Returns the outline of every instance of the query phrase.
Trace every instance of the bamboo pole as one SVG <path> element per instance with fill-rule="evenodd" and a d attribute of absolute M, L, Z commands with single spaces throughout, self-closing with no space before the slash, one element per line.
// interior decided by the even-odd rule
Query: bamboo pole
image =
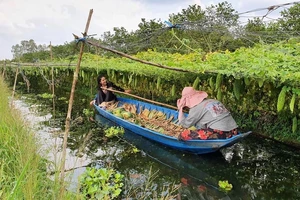
<path fill-rule="evenodd" d="M 52 49 L 52 45 L 50 40 L 50 46 L 49 44 L 50 52 L 50 56 L 51 62 L 53 58 Z"/>
<path fill-rule="evenodd" d="M 16 71 L 14 83 L 12 95 L 11 104 L 12 106 L 13 103 L 15 91 L 16 86 L 17 78 L 19 72 L 19 68 L 17 68 Z"/>
<path fill-rule="evenodd" d="M 53 109 L 53 117 L 55 120 L 55 90 L 54 75 L 54 66 L 51 66 L 51 70 L 52 82 L 51 80 L 52 85 L 51 83 L 52 89 L 52 93 Z M 50 40 L 50 46 L 49 44 L 50 50 L 50 57 L 52 63 L 53 58 L 52 49 L 52 45 Z"/>
<path fill-rule="evenodd" d="M 125 94 L 125 95 L 133 97 L 139 99 L 155 104 L 159 105 L 173 109 L 177 110 L 178 108 L 174 106 L 167 104 L 166 104 L 159 102 L 147 99 L 139 96 L 124 92 L 116 90 L 110 89 L 111 88 L 107 88 L 105 89 L 116 93 Z"/>
<path fill-rule="evenodd" d="M 52 67 L 51 72 L 52 79 L 51 83 L 52 89 L 52 93 L 53 107 L 53 117 L 55 120 L 55 90 L 54 75 L 54 68 L 52 65 L 51 69 Z"/>
<path fill-rule="evenodd" d="M 6 59 L 4 62 L 4 68 L 2 74 L 3 80 L 5 76 L 6 64 Z"/>
<path fill-rule="evenodd" d="M 198 71 L 186 70 L 184 69 L 172 67 L 155 63 L 139 59 L 119 51 L 108 48 L 103 46 L 99 44 L 96 44 L 90 41 L 87 41 L 88 44 L 92 45 L 97 47 L 111 52 L 135 61 L 145 64 L 155 66 L 161 68 L 167 69 L 175 71 L 184 72 L 197 73 L 201 73 Z M 201 72 L 202 73 L 209 73 L 216 74 L 219 72 L 206 70 Z M 73 34 L 74 36 L 78 38 L 79 37 Z"/>
<path fill-rule="evenodd" d="M 64 192 L 65 188 L 64 189 L 65 164 L 66 154 L 67 140 L 70 128 L 71 115 L 73 102 L 76 84 L 78 79 L 79 69 L 80 71 L 80 65 L 82 57 L 84 51 L 84 47 L 85 43 L 83 41 L 81 44 L 80 53 L 79 55 L 76 69 L 74 73 L 72 86 L 70 96 L 69 102 L 67 115 L 65 125 L 65 130 L 63 144 L 62 158 L 61 169 L 61 180 L 60 178 L 61 183 L 60 194 L 60 199 L 64 198 L 63 197 Z M 85 37 L 87 34 L 93 11 L 93 9 L 90 9 L 89 15 L 88 18 L 83 36 Z"/>
<path fill-rule="evenodd" d="M 172 67 L 159 64 L 143 60 L 141 60 L 137 58 L 131 56 L 122 52 L 117 51 L 103 46 L 99 44 L 96 44 L 90 41 L 87 41 L 88 44 L 101 48 L 108 51 L 112 52 L 121 56 L 124 57 L 128 58 L 135 61 L 140 62 L 144 64 L 155 66 L 161 68 L 169 69 L 171 70 L 183 72 L 193 72 L 191 71 Z M 77 36 L 75 35 L 74 35 L 75 37 Z"/>
<path fill-rule="evenodd" d="M 22 63 L 22 66 L 26 66 L 35 67 L 45 66 L 49 67 L 50 66 L 77 66 L 77 64 L 73 64 L 61 63 Z M 11 65 L 15 65 L 19 66 L 20 64 L 21 63 L 12 62 Z"/>

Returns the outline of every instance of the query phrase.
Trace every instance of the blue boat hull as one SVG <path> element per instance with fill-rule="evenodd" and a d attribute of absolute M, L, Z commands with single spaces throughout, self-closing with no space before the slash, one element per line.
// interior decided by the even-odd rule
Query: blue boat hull
<path fill-rule="evenodd" d="M 173 137 L 145 128 L 118 117 L 100 107 L 95 105 L 95 109 L 97 110 L 99 114 L 110 120 L 131 131 L 136 134 L 140 135 L 153 141 L 157 142 L 175 149 L 191 153 L 198 154 L 202 154 L 211 153 L 217 151 L 222 148 L 230 146 L 234 144 L 249 135 L 252 132 L 250 131 L 246 133 L 241 133 L 228 139 L 206 140 L 191 140 L 185 141 L 179 140 L 175 137 Z M 173 115 L 175 120 L 179 116 L 177 111 L 171 109 L 140 101 L 136 100 L 118 97 L 119 102 L 118 107 L 125 103 L 136 105 L 137 111 L 138 113 L 140 108 L 145 109 L 161 111 L 166 114 L 166 117 L 169 118 Z"/>

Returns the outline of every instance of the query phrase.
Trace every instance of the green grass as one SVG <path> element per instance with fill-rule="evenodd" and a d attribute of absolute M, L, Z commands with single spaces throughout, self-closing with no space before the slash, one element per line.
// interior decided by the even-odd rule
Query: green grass
<path fill-rule="evenodd" d="M 58 200 L 56 199 L 66 200 L 85 199 L 78 189 L 77 194 L 66 191 L 61 194 L 60 176 L 59 171 L 50 178 L 50 174 L 47 171 L 47 165 L 53 165 L 53 163 L 44 159 L 37 153 L 41 151 L 38 142 L 34 134 L 30 130 L 29 126 L 26 125 L 26 121 L 23 120 L 19 111 L 10 106 L 9 98 L 11 94 L 8 90 L 8 88 L 0 75 L 0 160 L 0 199 L 16 200 L 20 199 L 33 200 Z M 128 199 L 162 199 L 166 200 L 175 198 L 179 186 L 173 185 L 161 189 L 167 194 L 158 194 L 153 183 L 153 182 L 157 175 L 152 175 L 151 170 L 150 170 L 147 181 L 142 186 L 136 187 L 128 182 L 127 187 L 127 194 L 123 195 Z M 63 187 L 66 187 L 68 183 L 66 181 Z M 58 169 L 58 166 L 53 166 L 57 169 Z"/>
<path fill-rule="evenodd" d="M 10 105 L 9 98 L 11 95 L 9 92 L 7 87 L 0 76 L 0 155 L 0 199 L 27 199 L 25 200 L 34 199 L 74 199 L 70 193 L 65 192 L 63 197 L 59 197 L 60 187 L 57 173 L 54 177 L 57 177 L 51 180 L 49 175 L 46 170 L 46 166 L 50 163 L 38 155 L 39 146 L 34 135 L 26 125 L 26 122 L 22 120 L 20 113 Z"/>

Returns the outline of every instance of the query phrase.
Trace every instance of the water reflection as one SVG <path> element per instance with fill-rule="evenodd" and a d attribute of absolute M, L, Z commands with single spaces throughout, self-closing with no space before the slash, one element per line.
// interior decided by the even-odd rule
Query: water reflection
<path fill-rule="evenodd" d="M 231 199 L 284 199 L 288 196 L 292 199 L 300 199 L 299 187 L 300 183 L 300 168 L 299 170 L 300 155 L 294 152 L 300 151 L 271 141 L 267 141 L 256 136 L 252 136 L 247 139 L 219 152 L 197 156 L 189 154 L 182 154 L 181 152 L 161 146 L 142 137 L 126 131 L 125 138 L 147 154 L 147 156 L 163 165 L 175 169 L 165 176 L 172 176 L 174 179 L 177 172 L 177 179 L 185 178 L 189 180 L 189 193 L 199 190 L 199 186 L 203 185 L 212 193 L 219 198 L 225 197 Z M 227 180 L 235 187 L 226 195 L 218 190 L 218 180 Z M 112 123 L 104 119 L 100 117 L 101 124 Z"/>
<path fill-rule="evenodd" d="M 299 150 L 295 149 L 252 135 L 231 147 L 225 149 L 219 152 L 199 156 L 187 154 L 168 148 L 162 146 L 127 131 L 123 140 L 119 139 L 112 139 L 106 140 L 103 134 L 103 127 L 116 125 L 107 120 L 100 119 L 101 126 L 88 122 L 78 126 L 72 127 L 72 133 L 69 135 L 68 144 L 66 167 L 68 169 L 79 167 L 72 174 L 72 179 L 75 188 L 77 181 L 77 177 L 85 170 L 85 166 L 90 165 L 105 166 L 110 165 L 116 167 L 121 172 L 129 177 L 131 182 L 138 182 L 143 181 L 148 174 L 150 166 L 152 166 L 153 171 L 159 170 L 159 176 L 155 183 L 160 186 L 169 183 L 182 184 L 182 199 L 241 199 L 245 200 L 252 199 L 300 199 L 300 157 Z M 22 111 L 35 128 L 36 132 L 40 137 L 40 141 L 45 145 L 45 149 L 51 149 L 45 157 L 59 161 L 60 156 L 62 139 L 61 135 L 53 134 L 62 130 L 65 114 L 65 109 L 60 110 L 57 105 L 57 116 L 63 116 L 62 120 L 57 119 L 53 119 L 51 114 L 44 112 L 42 116 L 36 112 L 31 115 L 26 113 L 35 110 L 45 109 L 45 102 L 40 103 L 34 102 L 29 108 L 20 101 L 16 101 Z M 218 190 L 218 180 L 226 180 L 233 185 L 233 190 L 227 194 Z M 128 142 L 138 147 L 143 152 L 135 154 L 130 153 L 130 146 Z M 44 126 L 37 126 L 42 123 Z M 77 108 L 77 110 L 82 110 L 82 108 Z"/>
<path fill-rule="evenodd" d="M 218 181 L 212 177 L 207 173 L 203 172 L 200 168 L 193 165 L 194 162 L 202 163 L 206 162 L 196 155 L 188 156 L 177 151 L 163 146 L 157 143 L 150 141 L 143 137 L 126 130 L 124 136 L 125 139 L 144 153 L 153 160 L 173 170 L 173 172 L 178 173 L 182 186 L 180 191 L 182 192 L 181 197 L 183 199 L 231 199 L 226 193 L 219 190 L 218 187 Z M 109 126 L 117 126 L 117 125 L 99 115 L 96 115 L 96 119 L 99 124 Z M 186 158 L 194 159 L 190 163 Z"/>

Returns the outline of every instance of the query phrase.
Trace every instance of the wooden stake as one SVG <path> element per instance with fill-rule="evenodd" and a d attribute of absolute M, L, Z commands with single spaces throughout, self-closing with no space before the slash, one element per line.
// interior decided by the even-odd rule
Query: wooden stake
<path fill-rule="evenodd" d="M 54 75 L 54 68 L 52 65 L 51 70 L 52 80 L 51 84 L 52 88 L 52 96 L 53 98 L 52 97 L 53 103 L 53 117 L 55 120 L 55 90 Z M 50 50 L 50 57 L 51 61 L 53 60 L 52 47 L 51 40 L 50 42 L 50 46 L 49 44 Z"/>
<path fill-rule="evenodd" d="M 76 69 L 74 73 L 72 86 L 70 96 L 69 102 L 67 115 L 65 125 L 65 130 L 63 144 L 61 170 L 61 178 L 60 180 L 61 182 L 60 199 L 64 198 L 63 197 L 64 192 L 65 188 L 64 189 L 65 164 L 66 154 L 67 140 L 70 128 L 71 116 L 73 102 L 76 84 L 78 79 L 79 69 L 80 71 L 80 65 L 84 49 L 84 47 L 85 43 L 83 41 L 81 44 L 80 52 L 78 60 Z M 89 13 L 89 14 L 85 29 L 83 36 L 87 36 L 87 31 L 88 33 L 89 26 L 93 11 L 93 9 L 91 9 Z"/>
<path fill-rule="evenodd" d="M 16 86 L 17 78 L 19 72 L 19 68 L 17 68 L 16 71 L 14 83 L 12 95 L 11 104 L 12 106 L 13 103 L 15 91 Z"/>
<path fill-rule="evenodd" d="M 51 71 L 52 79 L 51 83 L 52 89 L 52 93 L 53 107 L 53 117 L 55 120 L 55 90 L 54 75 L 54 69 L 53 65 Z"/>
<path fill-rule="evenodd" d="M 3 80 L 5 78 L 5 74 L 6 66 L 6 59 L 4 62 L 4 68 L 2 74 Z"/>
<path fill-rule="evenodd" d="M 51 62 L 53 58 L 52 49 L 52 45 L 50 40 L 50 46 L 49 44 L 50 50 L 50 56 Z"/>

